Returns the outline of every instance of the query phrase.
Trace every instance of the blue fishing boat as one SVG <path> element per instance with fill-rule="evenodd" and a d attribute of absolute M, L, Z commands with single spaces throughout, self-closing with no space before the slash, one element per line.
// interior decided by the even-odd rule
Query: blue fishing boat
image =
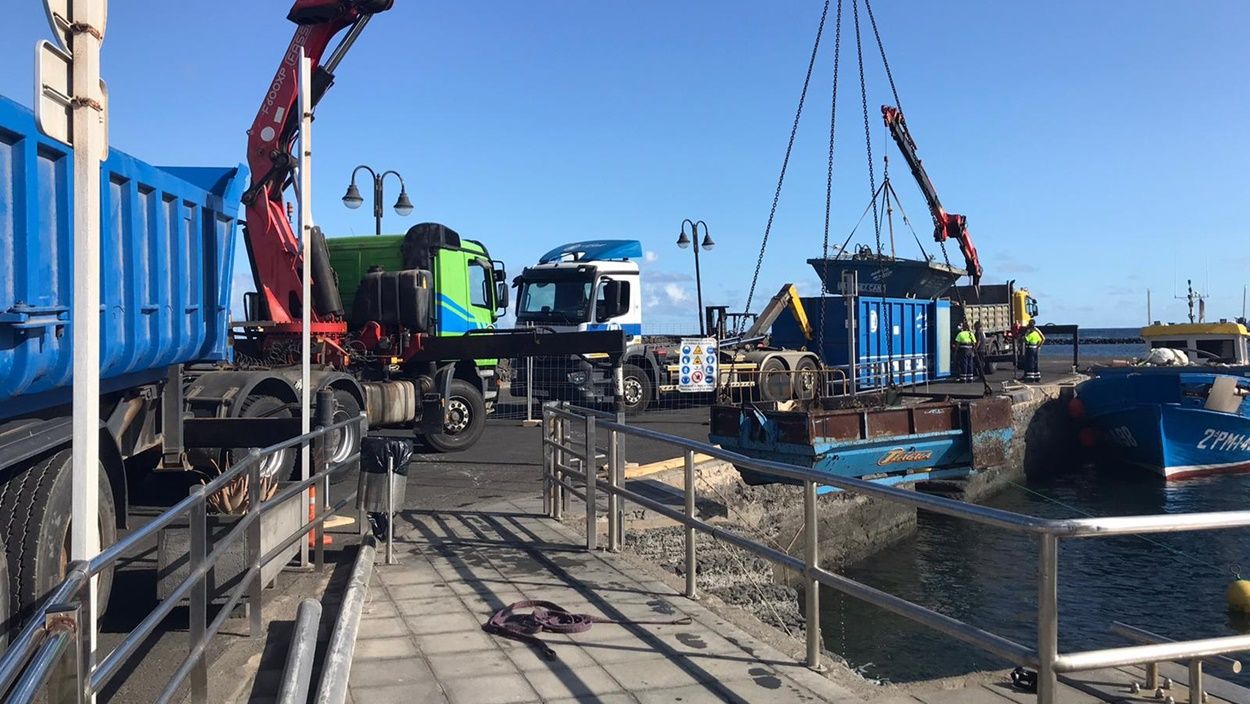
<path fill-rule="evenodd" d="M 1169 480 L 1212 474 L 1250 471 L 1250 381 L 1244 368 L 1188 367 L 1128 367 L 1098 370 L 1097 375 L 1077 386 L 1077 414 L 1098 431 L 1098 437 L 1111 452 L 1126 463 L 1146 468 Z"/>

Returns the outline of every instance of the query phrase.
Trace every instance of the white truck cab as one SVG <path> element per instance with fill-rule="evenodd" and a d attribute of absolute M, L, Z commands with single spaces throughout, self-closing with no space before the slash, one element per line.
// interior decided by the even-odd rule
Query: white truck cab
<path fill-rule="evenodd" d="M 513 281 L 518 288 L 516 311 L 518 325 L 548 327 L 558 331 L 624 330 L 630 343 L 640 341 L 642 332 L 642 302 L 639 267 L 635 260 L 643 255 L 641 243 L 636 240 L 608 240 L 604 239 L 565 244 L 546 253 L 535 266 L 528 267 Z"/>

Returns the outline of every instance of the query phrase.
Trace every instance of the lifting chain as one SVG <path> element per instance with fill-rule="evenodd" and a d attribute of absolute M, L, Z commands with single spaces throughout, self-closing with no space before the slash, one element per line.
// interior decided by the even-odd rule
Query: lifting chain
<path fill-rule="evenodd" d="M 838 86 L 840 68 L 842 8 L 842 0 L 838 0 L 835 17 L 835 40 L 830 123 L 829 134 L 824 226 L 822 256 L 822 297 L 820 309 L 820 322 L 818 336 L 818 354 L 823 360 L 825 345 L 825 332 L 827 316 L 827 306 L 824 298 L 829 292 L 828 282 L 829 242 L 831 215 L 832 184 L 834 164 Z"/>
<path fill-rule="evenodd" d="M 796 112 L 790 133 L 779 177 L 746 301 L 743 311 L 749 313 L 753 299 L 772 226 L 774 222 L 775 216 L 802 114 L 821 40 L 830 3 L 830 0 L 825 0 L 822 11 L 815 40 L 812 49 Z M 735 333 L 740 334 L 745 323 L 745 315 L 736 322 Z"/>

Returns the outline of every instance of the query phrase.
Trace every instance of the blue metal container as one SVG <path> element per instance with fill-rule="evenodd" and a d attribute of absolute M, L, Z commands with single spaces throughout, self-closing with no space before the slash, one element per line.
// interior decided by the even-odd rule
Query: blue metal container
<path fill-rule="evenodd" d="M 934 323 L 944 315 L 949 322 L 949 302 L 862 296 L 855 299 L 856 340 L 854 356 L 857 386 L 861 389 L 887 386 L 891 365 L 896 384 L 909 385 L 949 376 L 949 332 Z M 793 348 L 806 347 L 817 352 L 827 366 L 845 367 L 852 361 L 848 343 L 847 298 L 840 296 L 804 297 L 802 301 L 813 330 L 813 340 L 807 340 L 795 320 L 788 316 L 779 317 L 772 329 L 772 344 Z"/>
<path fill-rule="evenodd" d="M 229 317 L 236 217 L 246 177 L 245 168 L 157 168 L 114 149 L 102 165 L 101 261 L 101 390 L 106 392 L 161 378 L 169 366 L 193 361 L 229 359 Z M 32 112 L 0 96 L 0 418 L 69 401 L 72 366 L 72 149 L 39 133 Z"/>

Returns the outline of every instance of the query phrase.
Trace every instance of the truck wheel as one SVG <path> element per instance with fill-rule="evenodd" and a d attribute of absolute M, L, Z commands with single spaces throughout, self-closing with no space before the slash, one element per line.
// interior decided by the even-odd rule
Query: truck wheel
<path fill-rule="evenodd" d="M 246 398 L 238 416 L 244 418 L 287 418 L 295 416 L 293 410 L 283 401 L 277 397 L 266 395 L 257 395 Z M 262 456 L 260 469 L 262 476 L 276 477 L 279 482 L 291 479 L 299 453 L 297 449 L 288 448 L 279 452 Z M 232 464 L 243 460 L 252 448 L 239 447 L 223 452 L 223 460 L 218 468 L 223 472 Z M 228 452 L 230 457 L 224 456 Z"/>
<path fill-rule="evenodd" d="M 426 441 L 437 452 L 455 452 L 465 450 L 475 444 L 484 432 L 486 416 L 484 400 L 480 391 L 473 385 L 461 379 L 453 379 L 450 385 L 450 394 L 447 401 L 447 415 L 442 433 L 424 436 Z"/>
<path fill-rule="evenodd" d="M 759 389 L 760 397 L 766 401 L 784 401 L 793 398 L 790 378 L 786 371 L 784 363 L 777 357 L 771 357 L 761 365 L 759 377 Z"/>
<path fill-rule="evenodd" d="M 360 450 L 362 437 L 359 425 L 350 425 L 326 436 L 328 449 L 327 461 L 332 463 L 344 461 Z M 362 409 L 355 396 L 345 389 L 334 389 L 333 393 L 336 406 L 332 420 L 336 424 L 359 416 Z M 333 475 L 332 479 L 334 483 L 354 478 L 354 468 L 350 468 Z"/>
<path fill-rule="evenodd" d="M 4 485 L 0 499 L 0 519 L 7 527 L 8 583 L 11 619 L 7 630 L 12 633 L 28 618 L 46 594 L 63 580 L 70 560 L 72 463 L 70 450 L 66 449 L 40 460 L 13 475 Z M 116 542 L 116 510 L 110 483 L 104 467 L 99 467 L 99 532 L 101 549 Z M 112 572 L 111 567 L 100 573 L 97 586 L 98 613 L 103 614 L 111 592 Z"/>
<path fill-rule="evenodd" d="M 622 368 L 622 397 L 618 402 L 618 408 L 627 415 L 639 415 L 649 407 L 653 394 L 651 381 L 642 368 L 632 364 L 624 364 Z"/>
<path fill-rule="evenodd" d="M 817 363 L 809 357 L 805 357 L 796 362 L 795 373 L 793 382 L 795 398 L 805 400 L 813 399 L 820 395 L 822 391 Z"/>

